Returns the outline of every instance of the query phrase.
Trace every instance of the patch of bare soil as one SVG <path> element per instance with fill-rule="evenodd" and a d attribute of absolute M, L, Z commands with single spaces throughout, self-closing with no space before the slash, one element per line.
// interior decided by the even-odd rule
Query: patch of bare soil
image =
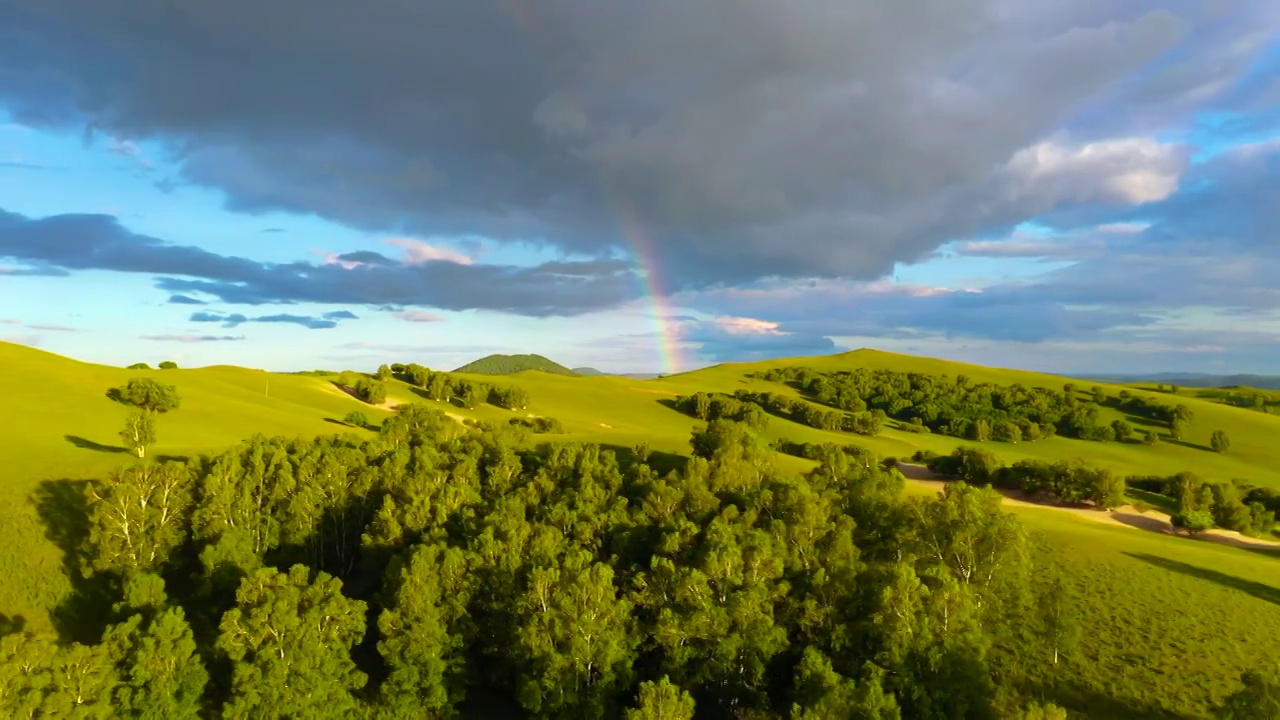
<path fill-rule="evenodd" d="M 1190 537 L 1173 529 L 1168 515 L 1152 510 L 1142 513 L 1127 505 L 1107 511 L 1084 507 L 1057 505 L 1031 501 L 1019 493 L 1001 490 L 1004 505 L 1015 507 L 1033 507 L 1050 509 L 1071 514 L 1098 522 L 1184 537 Z M 1280 542 L 1244 536 L 1234 531 L 1215 529 L 1199 534 L 1196 538 L 1240 547 L 1270 550 L 1280 550 Z M 940 489 L 947 479 L 920 465 L 899 462 L 897 467 L 909 481 L 919 486 Z"/>

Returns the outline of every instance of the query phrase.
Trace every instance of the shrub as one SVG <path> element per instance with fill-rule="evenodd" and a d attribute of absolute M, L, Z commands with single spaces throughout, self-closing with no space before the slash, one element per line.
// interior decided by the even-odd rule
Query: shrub
<path fill-rule="evenodd" d="M 158 364 L 159 369 L 165 370 L 174 369 L 178 369 L 176 362 L 170 361 L 164 361 Z"/>
<path fill-rule="evenodd" d="M 127 369 L 132 370 L 148 370 L 152 368 L 146 363 L 136 363 L 127 367 Z"/>
<path fill-rule="evenodd" d="M 357 380 L 352 388 L 358 398 L 367 403 L 374 405 L 380 405 L 386 401 L 386 390 L 384 384 L 367 378 L 362 378 Z"/>
<path fill-rule="evenodd" d="M 368 427 L 368 419 L 361 411 L 353 411 L 345 416 L 344 421 L 347 424 L 355 427 L 364 428 Z"/>
<path fill-rule="evenodd" d="M 1177 513 L 1171 519 L 1171 525 L 1176 529 L 1184 530 L 1190 535 L 1194 536 L 1214 527 L 1213 518 L 1208 512 L 1200 510 L 1190 510 Z"/>

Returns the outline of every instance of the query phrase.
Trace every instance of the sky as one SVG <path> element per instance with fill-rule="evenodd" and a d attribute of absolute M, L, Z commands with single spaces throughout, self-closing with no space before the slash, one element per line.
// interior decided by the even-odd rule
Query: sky
<path fill-rule="evenodd" d="M 487 353 L 538 352 L 565 364 L 618 372 L 674 372 L 717 363 L 871 348 L 1060 373 L 1280 373 L 1280 4 L 1270 0 L 793 0 L 629 0 L 593 4 L 569 0 L 368 0 L 362 3 L 232 0 L 218 2 L 3 0 L 0 4 L 0 338 L 99 363 L 234 364 L 276 370 L 371 368 L 388 361 L 450 369 Z"/>

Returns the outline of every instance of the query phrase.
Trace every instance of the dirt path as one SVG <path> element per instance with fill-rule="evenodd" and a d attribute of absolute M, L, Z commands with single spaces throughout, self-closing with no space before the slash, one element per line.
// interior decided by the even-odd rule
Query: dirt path
<path fill-rule="evenodd" d="M 1189 537 L 1174 531 L 1167 514 L 1153 510 L 1142 513 L 1127 505 L 1108 511 L 1104 511 L 1088 508 L 1060 506 L 1031 502 L 1010 491 L 1001 491 L 1004 505 L 1012 507 L 1030 507 L 1047 509 L 1070 514 L 1097 522 L 1162 533 L 1179 537 Z M 1198 535 L 1199 539 L 1245 548 L 1280 551 L 1280 542 L 1244 536 L 1234 531 L 1214 529 Z M 924 466 L 899 462 L 898 468 L 912 485 L 941 490 L 947 479 L 930 471 Z"/>

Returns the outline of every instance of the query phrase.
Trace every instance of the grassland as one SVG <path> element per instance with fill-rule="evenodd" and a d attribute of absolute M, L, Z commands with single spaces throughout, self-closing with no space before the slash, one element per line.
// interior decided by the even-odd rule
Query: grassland
<path fill-rule="evenodd" d="M 336 423 L 349 412 L 361 409 L 375 422 L 388 411 L 369 407 L 338 390 L 331 377 L 280 374 L 230 367 L 159 371 L 134 371 L 87 364 L 22 347 L 0 343 L 0 367 L 11 382 L 7 391 L 8 427 L 0 449 L 0 523 L 7 541 L 0 545 L 0 620 L 20 616 L 34 629 L 51 627 L 50 615 L 70 593 L 72 569 L 63 565 L 66 494 L 77 492 L 76 481 L 97 477 L 129 461 L 116 439 L 127 410 L 106 398 L 106 390 L 136 376 L 150 376 L 178 386 L 183 408 L 160 418 L 154 455 L 180 456 L 217 451 L 257 432 L 293 436 L 356 431 Z M 1064 658 L 1064 674 L 1081 678 L 1072 703 L 1110 717 L 1198 717 L 1234 687 L 1240 672 L 1280 653 L 1280 558 L 1261 552 L 1107 525 L 1043 507 L 1014 509 L 1043 542 L 1045 555 L 1069 567 L 1079 590 L 1086 627 L 1080 651 Z M 557 418 L 568 432 L 547 439 L 594 442 L 625 449 L 642 442 L 661 452 L 687 455 L 689 434 L 699 423 L 663 404 L 678 395 L 703 391 L 768 390 L 796 395 L 786 386 L 748 378 L 748 372 L 796 364 L 828 371 L 865 367 L 933 374 L 965 374 L 975 381 L 1061 388 L 1066 378 L 866 351 L 841 355 L 718 367 L 646 381 L 607 376 L 579 377 L 531 371 L 505 376 L 473 375 L 475 382 L 521 385 L 533 398 L 526 413 Z M 1209 479 L 1241 478 L 1260 485 L 1280 486 L 1280 417 L 1225 405 L 1188 388 L 1178 400 L 1193 408 L 1196 418 L 1186 443 L 1135 444 L 1095 443 L 1060 438 L 1033 443 L 986 445 L 1006 459 L 1075 457 L 1128 474 L 1167 474 L 1190 469 Z M 945 453 L 965 441 L 889 430 L 874 439 L 817 430 L 774 418 L 765 431 L 765 440 L 857 443 L 885 456 L 905 456 L 921 448 Z M 513 413 L 490 405 L 472 411 L 448 407 L 456 417 L 506 421 Z M 388 384 L 388 404 L 422 401 L 418 390 L 397 381 Z M 1220 455 L 1205 448 L 1215 429 L 1225 429 L 1233 443 L 1231 454 Z M 806 461 L 778 456 L 781 466 L 802 471 Z M 1167 399 L 1168 395 L 1139 389 L 1134 393 Z M 1111 395 L 1123 388 L 1105 385 Z"/>

